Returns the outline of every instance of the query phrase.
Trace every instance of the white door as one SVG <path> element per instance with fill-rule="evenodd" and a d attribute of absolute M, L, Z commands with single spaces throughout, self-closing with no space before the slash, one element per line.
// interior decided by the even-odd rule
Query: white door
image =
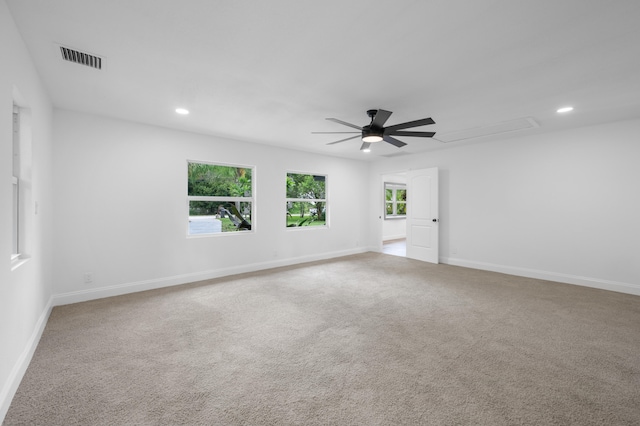
<path fill-rule="evenodd" d="M 407 171 L 407 237 L 406 241 L 407 257 L 433 263 L 438 263 L 439 257 L 438 243 L 439 239 L 438 192 L 438 168 L 424 169 Z"/>

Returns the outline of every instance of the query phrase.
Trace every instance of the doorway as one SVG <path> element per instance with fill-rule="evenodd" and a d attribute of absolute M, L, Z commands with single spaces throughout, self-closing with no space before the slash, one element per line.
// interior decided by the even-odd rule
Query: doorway
<path fill-rule="evenodd" d="M 382 175 L 383 197 L 384 203 L 382 220 L 382 253 L 398 256 L 406 257 L 406 182 L 407 176 L 406 172 L 393 173 Z"/>
<path fill-rule="evenodd" d="M 382 226 L 382 243 L 383 253 L 391 254 L 432 263 L 439 263 L 439 245 L 438 168 L 411 170 L 404 172 L 382 175 L 383 191 L 383 204 L 384 218 Z"/>

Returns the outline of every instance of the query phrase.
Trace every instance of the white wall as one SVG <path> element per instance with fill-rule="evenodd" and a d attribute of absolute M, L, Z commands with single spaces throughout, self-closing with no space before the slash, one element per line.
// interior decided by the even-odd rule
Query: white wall
<path fill-rule="evenodd" d="M 181 283 L 234 273 L 365 251 L 369 226 L 366 215 L 358 215 L 359 207 L 368 204 L 368 164 L 360 162 L 193 134 L 56 109 L 54 117 L 56 204 L 55 210 L 56 240 L 54 279 L 56 303 L 64 303 L 137 290 Z M 255 166 L 256 200 L 253 222 L 255 233 L 187 238 L 186 173 L 187 159 Z M 301 171 L 328 175 L 329 210 L 329 229 L 306 228 L 294 230 L 286 228 L 285 180 L 287 171 Z M 94 283 L 84 284 L 82 275 L 88 271 L 94 274 Z"/>
<path fill-rule="evenodd" d="M 52 162 L 51 123 L 52 109 L 50 101 L 4 1 L 0 1 L 0 65 L 0 181 L 0 280 L 0 423 L 3 418 L 31 357 L 50 311 L 51 301 L 51 244 L 53 208 L 52 203 Z M 12 105 L 15 99 L 24 107 L 28 107 L 31 124 L 29 149 L 23 153 L 31 164 L 31 169 L 26 174 L 31 177 L 23 183 L 26 204 L 22 226 L 27 230 L 22 242 L 30 259 L 13 271 L 10 259 L 12 249 Z M 36 201 L 38 205 L 38 214 L 34 213 Z"/>
<path fill-rule="evenodd" d="M 640 120 L 613 123 L 536 136 L 528 136 L 440 150 L 423 154 L 377 162 L 371 168 L 371 209 L 380 208 L 380 176 L 391 171 L 435 167 L 440 168 L 440 261 L 447 263 L 591 286 L 636 294 L 640 294 L 640 168 L 637 163 L 640 156 Z M 374 243 L 380 239 L 382 227 L 378 224 L 375 228 Z"/>

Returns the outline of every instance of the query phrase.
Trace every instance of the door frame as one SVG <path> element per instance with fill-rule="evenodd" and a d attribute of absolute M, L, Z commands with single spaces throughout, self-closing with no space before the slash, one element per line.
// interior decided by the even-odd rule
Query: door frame
<path fill-rule="evenodd" d="M 376 205 L 378 216 L 379 224 L 378 228 L 377 251 L 381 253 L 383 251 L 384 233 L 384 211 L 385 205 L 384 188 L 384 184 L 389 178 L 390 175 L 407 175 L 412 170 L 421 170 L 416 168 L 409 168 L 400 170 L 383 172 L 379 174 L 379 185 L 376 191 L 377 197 Z M 440 191 L 440 179 L 441 171 L 438 166 L 430 166 L 423 169 L 436 169 L 438 172 L 438 192 Z M 440 194 L 438 193 L 438 208 L 437 216 L 438 222 L 437 226 L 440 228 L 441 224 L 440 217 Z M 440 233 L 438 231 L 438 245 L 440 245 Z M 438 253 L 438 259 L 437 263 L 439 263 L 440 256 Z"/>

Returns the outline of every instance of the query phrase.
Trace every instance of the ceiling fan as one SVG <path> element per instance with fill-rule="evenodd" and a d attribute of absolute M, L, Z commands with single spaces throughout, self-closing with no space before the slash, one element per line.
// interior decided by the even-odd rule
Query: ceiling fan
<path fill-rule="evenodd" d="M 426 125 L 435 124 L 434 119 L 426 118 L 385 127 L 384 123 L 388 120 L 392 112 L 380 109 L 372 109 L 367 111 L 367 115 L 371 118 L 371 123 L 362 127 L 334 118 L 325 118 L 328 120 L 360 130 L 357 132 L 311 132 L 314 134 L 319 134 L 358 133 L 358 135 L 328 143 L 327 145 L 336 144 L 360 137 L 362 138 L 363 143 L 360 150 L 369 152 L 371 144 L 385 140 L 384 141 L 400 148 L 407 144 L 393 137 L 394 136 L 426 137 L 430 138 L 434 136 L 435 132 L 402 131 L 404 129 Z"/>

